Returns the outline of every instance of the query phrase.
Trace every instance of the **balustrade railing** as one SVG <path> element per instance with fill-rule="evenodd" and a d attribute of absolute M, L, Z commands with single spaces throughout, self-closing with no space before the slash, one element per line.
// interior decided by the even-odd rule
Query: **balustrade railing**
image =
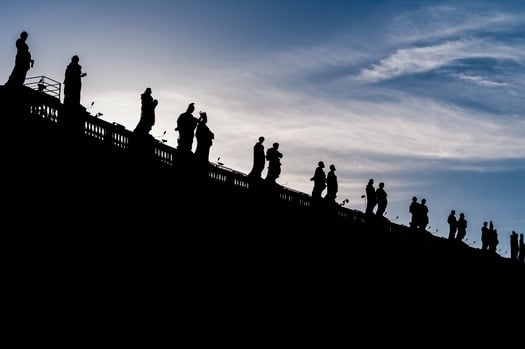
<path fill-rule="evenodd" d="M 58 109 L 43 103 L 39 103 L 37 104 L 33 104 L 29 105 L 29 114 L 37 116 L 46 119 L 52 122 L 57 123 L 58 121 Z"/>

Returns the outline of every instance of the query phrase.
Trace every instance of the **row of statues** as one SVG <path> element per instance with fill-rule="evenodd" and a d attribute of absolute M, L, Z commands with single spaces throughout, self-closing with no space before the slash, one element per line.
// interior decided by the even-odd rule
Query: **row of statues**
<path fill-rule="evenodd" d="M 204 161 L 208 161 L 210 149 L 214 135 L 207 126 L 207 116 L 206 112 L 200 112 L 199 120 L 192 115 L 195 109 L 194 103 L 190 103 L 186 111 L 178 117 L 176 131 L 179 131 L 178 150 L 183 153 L 191 152 L 194 137 L 197 137 L 197 147 L 195 153 L 196 158 Z M 65 70 L 64 87 L 64 98 L 63 103 L 65 107 L 74 108 L 81 105 L 81 98 L 82 78 L 88 75 L 82 71 L 78 55 L 74 55 Z M 28 35 L 27 31 L 22 31 L 16 42 L 17 53 L 15 59 L 15 65 L 5 85 L 12 87 L 23 86 L 25 82 L 29 69 L 34 67 L 34 63 L 27 43 Z M 134 134 L 140 137 L 148 135 L 155 124 L 155 110 L 158 104 L 158 100 L 152 97 L 152 91 L 149 86 L 141 95 L 141 114 L 139 122 L 134 130 Z"/>
<path fill-rule="evenodd" d="M 277 179 L 280 175 L 281 171 L 281 159 L 283 155 L 279 150 L 279 143 L 275 142 L 265 153 L 264 143 L 265 139 L 262 135 L 253 147 L 253 159 L 252 168 L 248 175 L 249 180 L 257 182 L 262 180 L 262 173 L 268 160 L 268 165 L 267 174 L 264 180 L 268 183 L 275 184 Z M 327 193 L 323 200 L 331 204 L 335 203 L 336 196 L 338 189 L 338 185 L 335 165 L 330 165 L 330 170 L 327 176 L 324 171 L 325 166 L 323 161 L 319 161 L 313 177 L 310 180 L 314 182 L 312 194 L 312 201 L 313 205 L 317 205 L 321 202 L 323 190 L 327 189 Z"/>
<path fill-rule="evenodd" d="M 177 149 L 179 154 L 193 155 L 200 164 L 208 164 L 210 151 L 214 138 L 214 134 L 207 125 L 208 118 L 206 112 L 199 112 L 199 118 L 193 116 L 195 109 L 194 103 L 190 103 L 185 111 L 178 116 L 176 130 L 179 134 Z M 265 138 L 261 136 L 253 147 L 253 165 L 248 177 L 252 181 L 257 182 L 262 181 L 262 173 L 268 161 L 267 174 L 264 181 L 271 184 L 275 184 L 281 173 L 281 160 L 284 156 L 279 150 L 279 143 L 275 142 L 265 153 L 264 144 Z M 330 165 L 328 174 L 324 172 L 325 165 L 323 161 L 319 161 L 314 173 L 310 180 L 314 182 L 312 193 L 312 206 L 320 205 L 322 201 L 335 206 L 338 189 L 338 184 L 335 165 Z M 73 108 L 81 105 L 81 96 L 82 78 L 88 75 L 83 72 L 79 57 L 75 54 L 65 70 L 64 87 L 64 106 Z M 27 43 L 28 33 L 24 30 L 16 41 L 17 53 L 15 59 L 15 65 L 5 86 L 23 86 L 29 69 L 33 68 L 35 62 L 32 57 Z M 158 100 L 153 98 L 152 90 L 149 86 L 141 95 L 141 110 L 140 119 L 133 132 L 137 139 L 146 139 L 151 137 L 150 133 L 155 123 L 155 110 L 158 104 Z M 377 190 L 374 187 L 374 180 L 370 179 L 365 189 L 366 195 L 366 205 L 365 214 L 369 216 L 374 215 L 382 218 L 385 213 L 387 204 L 387 194 L 381 181 Z M 408 210 L 413 215 L 409 226 L 417 231 L 425 231 L 428 224 L 428 209 L 425 198 L 418 202 L 414 196 Z M 467 221 L 463 212 L 457 220 L 453 209 L 447 220 L 450 228 L 448 239 L 462 241 L 466 235 Z M 495 253 L 498 242 L 497 233 L 490 221 L 490 227 L 484 222 L 481 235 L 482 249 Z M 518 242 L 518 234 L 513 231 L 511 235 L 511 258 L 523 261 L 525 253 L 525 249 L 522 233 Z M 192 151 L 194 137 L 197 141 L 195 154 Z M 323 199 L 322 194 L 326 188 L 327 192 Z"/>
<path fill-rule="evenodd" d="M 208 161 L 209 152 L 214 136 L 207 126 L 207 116 L 205 112 L 200 112 L 200 119 L 195 118 L 192 114 L 195 110 L 194 103 L 190 103 L 186 111 L 179 116 L 176 129 L 179 133 L 178 146 L 177 150 L 190 155 L 194 137 L 198 140 L 194 156 L 198 160 Z M 262 135 L 253 147 L 253 164 L 247 178 L 256 183 L 263 181 L 262 173 L 268 161 L 267 173 L 264 181 L 269 184 L 275 184 L 281 173 L 281 159 L 283 155 L 279 150 L 279 143 L 275 142 L 265 153 L 264 143 L 265 139 Z M 319 161 L 314 173 L 310 180 L 314 182 L 312 193 L 312 204 L 314 208 L 320 206 L 323 201 L 331 207 L 335 206 L 338 189 L 338 183 L 335 165 L 330 165 L 328 174 L 324 172 L 325 165 L 323 161 Z M 384 182 L 380 182 L 377 189 L 374 188 L 374 179 L 371 178 L 365 188 L 366 206 L 365 215 L 383 218 L 388 203 Z M 428 214 L 429 210 L 424 197 L 419 203 L 417 197 L 413 197 L 409 209 L 412 216 L 410 226 L 413 231 L 425 232 L 429 222 Z M 450 227 L 449 240 L 454 240 L 462 242 L 466 235 L 467 222 L 464 213 L 460 213 L 458 220 L 455 216 L 455 210 L 452 210 L 447 220 Z M 141 132 L 149 132 L 154 123 L 154 110 L 158 101 L 151 98 L 151 89 L 147 88 L 145 92 L 149 97 L 143 99 L 143 105 L 141 120 L 135 131 L 142 128 L 141 124 L 147 122 L 148 128 Z M 482 244 L 482 250 L 496 253 L 496 247 L 498 243 L 497 233 L 491 220 L 489 229 L 485 221 L 481 238 Z M 519 243 L 517 234 L 513 231 L 511 238 L 511 258 L 523 262 L 525 254 L 525 247 L 521 233 Z M 322 194 L 326 188 L 327 192 L 323 199 Z M 145 111 L 144 105 L 148 106 Z"/>
<path fill-rule="evenodd" d="M 178 144 L 177 148 L 179 155 L 184 156 L 192 154 L 193 141 L 196 137 L 197 144 L 194 156 L 201 163 L 206 165 L 209 161 L 209 155 L 210 149 L 213 143 L 214 134 L 209 128 L 207 124 L 208 118 L 206 112 L 200 112 L 198 120 L 193 114 L 195 110 L 195 103 L 190 103 L 185 112 L 181 113 L 177 120 L 177 126 L 174 130 L 179 132 Z M 144 137 L 150 137 L 150 132 L 155 123 L 155 110 L 158 104 L 158 100 L 152 97 L 152 89 L 148 87 L 141 96 L 141 114 L 140 119 L 133 132 L 136 137 L 140 139 L 144 139 Z"/>
<path fill-rule="evenodd" d="M 281 159 L 283 155 L 279 150 L 279 143 L 275 142 L 265 153 L 264 144 L 265 138 L 261 136 L 253 148 L 253 163 L 252 168 L 248 176 L 251 180 L 258 181 L 262 179 L 262 173 L 265 167 L 266 161 L 268 161 L 268 167 L 267 174 L 265 178 L 265 181 L 272 184 L 275 184 L 281 173 Z"/>
<path fill-rule="evenodd" d="M 192 152 L 193 139 L 195 136 L 197 143 L 195 154 L 196 159 L 202 161 L 208 161 L 210 149 L 213 143 L 214 133 L 209 128 L 207 124 L 208 118 L 206 112 L 199 112 L 199 116 L 198 120 L 192 113 L 195 111 L 195 107 L 194 103 L 190 103 L 184 113 L 180 114 L 177 120 L 177 126 L 174 130 L 179 132 L 177 151 L 188 154 Z"/>

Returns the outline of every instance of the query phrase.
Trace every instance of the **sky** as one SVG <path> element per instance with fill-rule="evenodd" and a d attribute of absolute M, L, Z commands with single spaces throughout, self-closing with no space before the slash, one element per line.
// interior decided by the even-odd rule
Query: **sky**
<path fill-rule="evenodd" d="M 266 149 L 277 141 L 284 156 L 279 184 L 310 194 L 314 183 L 310 181 L 319 160 L 336 166 L 339 185 L 337 201 L 349 200 L 345 207 L 363 211 L 366 204 L 362 196 L 369 179 L 384 183 L 388 196 L 387 219 L 407 226 L 410 220 L 408 209 L 412 197 L 425 198 L 429 209 L 429 231 L 438 236 L 448 236 L 447 217 L 451 209 L 464 213 L 468 223 L 465 243 L 479 248 L 482 222 L 492 220 L 499 234 L 498 254 L 510 255 L 509 232 L 525 233 L 525 102 L 525 3 L 521 1 L 375 1 L 241 0 L 53 1 L 6 1 L 0 3 L 0 79 L 6 81 L 13 67 L 16 52 L 15 43 L 22 29 L 30 33 L 27 41 L 35 64 L 27 76 L 44 76 L 63 82 L 65 68 L 73 55 L 78 55 L 84 72 L 81 103 L 93 114 L 102 113 L 101 118 L 134 129 L 140 117 L 140 95 L 149 86 L 159 103 L 152 135 L 175 148 L 177 143 L 176 120 L 190 102 L 208 114 L 208 125 L 215 135 L 209 159 L 246 174 L 252 166 L 252 149 L 259 136 L 264 136 Z"/>

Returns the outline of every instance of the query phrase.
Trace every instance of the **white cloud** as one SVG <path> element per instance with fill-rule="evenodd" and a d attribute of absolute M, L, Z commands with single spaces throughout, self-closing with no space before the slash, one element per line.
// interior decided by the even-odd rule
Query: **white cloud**
<path fill-rule="evenodd" d="M 410 43 L 427 40 L 432 40 L 472 35 L 481 32 L 499 32 L 523 24 L 523 17 L 515 14 L 506 13 L 499 11 L 473 11 L 451 6 L 432 6 L 418 10 L 401 14 L 395 17 L 390 25 L 387 36 L 389 42 L 397 43 L 401 42 Z"/>
<path fill-rule="evenodd" d="M 471 58 L 484 58 L 509 59 L 521 61 L 523 58 L 523 50 L 502 45 L 498 45 L 480 40 L 462 40 L 458 41 L 452 41 L 430 46 L 398 49 L 396 52 L 381 60 L 376 64 L 372 64 L 372 68 L 368 68 L 362 69 L 356 79 L 367 82 L 375 82 L 410 74 L 419 73 L 432 70 L 449 64 L 455 60 Z"/>
<path fill-rule="evenodd" d="M 487 87 L 501 87 L 508 86 L 508 84 L 506 83 L 497 82 L 489 80 L 481 76 L 462 74 L 454 74 L 452 75 L 461 80 L 472 83 L 482 86 Z"/>
<path fill-rule="evenodd" d="M 454 42 L 428 47 L 413 48 L 405 49 L 399 49 L 393 54 L 386 58 L 381 60 L 378 64 L 373 64 L 371 68 L 363 69 L 358 76 L 358 79 L 369 82 L 374 82 L 409 74 L 432 70 L 445 64 L 454 59 L 461 57 L 457 52 L 460 49 L 464 48 L 466 44 L 463 42 Z"/>

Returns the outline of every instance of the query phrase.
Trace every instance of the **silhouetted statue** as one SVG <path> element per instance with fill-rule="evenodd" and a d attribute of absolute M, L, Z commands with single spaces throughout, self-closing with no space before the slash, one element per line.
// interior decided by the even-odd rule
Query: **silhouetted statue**
<path fill-rule="evenodd" d="M 31 57 L 30 51 L 28 46 L 26 42 L 28 35 L 26 31 L 20 33 L 20 38 L 16 42 L 17 52 L 15 60 L 15 65 L 13 70 L 6 84 L 10 86 L 21 86 L 24 84 L 28 70 L 33 67 L 34 61 Z"/>
<path fill-rule="evenodd" d="M 251 170 L 248 176 L 253 179 L 258 180 L 262 178 L 262 172 L 264 169 L 266 161 L 263 142 L 264 142 L 265 138 L 261 136 L 258 141 L 253 147 L 253 165 Z"/>
<path fill-rule="evenodd" d="M 410 212 L 412 216 L 411 215 L 410 227 L 414 229 L 417 229 L 419 225 L 418 218 L 419 218 L 418 213 L 420 204 L 417 201 L 417 197 L 414 196 L 411 203 L 409 207 L 409 212 Z"/>
<path fill-rule="evenodd" d="M 455 240 L 456 238 L 457 224 L 457 220 L 455 216 L 455 210 L 451 210 L 451 211 L 448 217 L 447 222 L 449 225 L 449 232 L 448 239 L 451 240 Z"/>
<path fill-rule="evenodd" d="M 280 159 L 284 156 L 278 151 L 279 143 L 275 142 L 277 143 L 273 143 L 273 146 L 267 150 L 266 157 L 268 161 L 268 169 L 267 174 L 265 180 L 269 183 L 275 183 L 276 179 L 280 176 L 281 170 L 281 164 Z"/>
<path fill-rule="evenodd" d="M 365 190 L 366 192 L 366 200 L 367 200 L 365 213 L 368 214 L 373 214 L 373 211 L 377 203 L 376 193 L 375 189 L 373 185 L 374 184 L 374 180 L 373 179 L 369 179 L 369 181 L 367 185 Z"/>
<path fill-rule="evenodd" d="M 489 246 L 490 237 L 488 236 L 490 235 L 488 227 L 488 222 L 484 221 L 481 230 L 481 236 L 482 248 L 480 248 L 484 251 L 487 251 Z"/>
<path fill-rule="evenodd" d="M 427 226 L 429 222 L 428 213 L 428 208 L 426 205 L 426 199 L 423 198 L 420 204 L 419 205 L 417 214 L 419 218 L 417 218 L 417 219 L 419 226 L 419 230 L 422 232 L 426 231 L 426 226 Z"/>
<path fill-rule="evenodd" d="M 326 187 L 326 175 L 324 171 L 324 165 L 323 161 L 319 161 L 318 166 L 315 170 L 314 175 L 310 180 L 314 182 L 312 193 L 312 204 L 317 204 L 321 201 L 322 193 Z"/>
<path fill-rule="evenodd" d="M 68 65 L 65 72 L 64 87 L 64 104 L 69 106 L 73 106 L 80 105 L 81 95 L 81 78 L 87 76 L 87 73 L 83 73 L 81 65 L 79 65 L 79 57 L 75 54 L 71 59 L 71 61 Z"/>
<path fill-rule="evenodd" d="M 179 115 L 177 122 L 177 128 L 174 129 L 179 132 L 178 145 L 177 150 L 184 153 L 191 153 L 192 149 L 194 135 L 195 129 L 198 123 L 198 119 L 192 115 L 195 109 L 194 103 L 190 103 L 187 108 L 186 112 Z"/>
<path fill-rule="evenodd" d="M 522 233 L 520 233 L 519 242 L 519 248 L 518 261 L 519 261 L 523 263 L 525 262 L 525 251 L 524 234 Z"/>
<path fill-rule="evenodd" d="M 336 170 L 335 165 L 331 164 L 329 168 L 330 170 L 327 175 L 326 184 L 327 182 L 327 193 L 325 197 L 325 200 L 330 204 L 335 204 L 335 200 L 337 196 L 338 188 L 338 184 L 337 177 L 335 173 Z"/>
<path fill-rule="evenodd" d="M 152 90 L 148 87 L 141 96 L 141 116 L 139 122 L 133 132 L 137 135 L 141 136 L 148 135 L 152 128 L 155 123 L 155 109 L 158 103 L 158 101 L 152 97 Z"/>
<path fill-rule="evenodd" d="M 457 225 L 457 235 L 456 240 L 461 242 L 464 238 L 466 235 L 467 221 L 465 218 L 465 217 L 464 213 L 460 213 L 459 220 L 458 218 Z"/>
<path fill-rule="evenodd" d="M 207 125 L 207 116 L 206 112 L 200 112 L 200 116 L 198 125 L 196 129 L 195 135 L 197 143 L 195 154 L 197 160 L 204 164 L 208 164 L 209 160 L 209 154 L 210 148 L 213 142 L 214 134 L 210 130 Z"/>
<path fill-rule="evenodd" d="M 499 243 L 497 230 L 495 229 L 492 221 L 489 222 L 488 239 L 488 251 L 495 254 L 497 249 L 497 246 Z"/>
<path fill-rule="evenodd" d="M 384 182 L 380 182 L 379 185 L 378 189 L 376 191 L 377 206 L 378 206 L 376 213 L 377 218 L 378 217 L 383 217 L 385 210 L 386 212 L 387 202 L 388 204 L 387 198 L 387 194 L 385 190 L 384 189 Z"/>
<path fill-rule="evenodd" d="M 518 234 L 514 231 L 513 230 L 510 236 L 510 258 L 517 261 L 519 252 L 519 247 Z"/>

